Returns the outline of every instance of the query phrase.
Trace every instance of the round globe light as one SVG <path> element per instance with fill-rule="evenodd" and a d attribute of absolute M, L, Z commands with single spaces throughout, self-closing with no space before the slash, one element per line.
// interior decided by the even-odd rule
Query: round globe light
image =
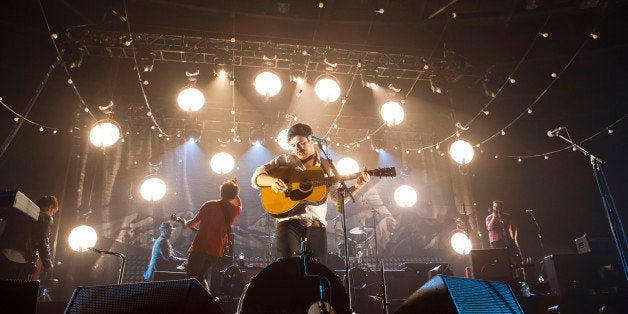
<path fill-rule="evenodd" d="M 93 145 L 97 146 L 102 148 L 111 146 L 117 142 L 120 137 L 121 130 L 117 122 L 113 120 L 108 119 L 104 119 L 96 122 L 92 128 L 89 135 L 90 141 Z"/>
<path fill-rule="evenodd" d="M 280 91 L 282 87 L 282 83 L 281 80 L 275 73 L 266 71 L 261 73 L 256 76 L 254 83 L 255 89 L 262 95 L 266 97 L 271 97 L 277 95 Z"/>
<path fill-rule="evenodd" d="M 340 87 L 337 81 L 330 77 L 322 77 L 316 82 L 315 87 L 315 92 L 318 97 L 322 100 L 326 102 L 332 102 L 336 101 L 339 97 L 341 92 Z"/>
<path fill-rule="evenodd" d="M 346 175 L 353 174 L 359 172 L 360 169 L 358 163 L 352 158 L 348 157 L 344 157 L 339 160 L 337 165 L 337 169 L 338 169 L 340 175 Z"/>
<path fill-rule="evenodd" d="M 404 119 L 405 114 L 403 109 L 399 103 L 392 101 L 390 101 L 383 104 L 381 108 L 380 113 L 384 121 L 390 126 L 399 125 Z"/>
<path fill-rule="evenodd" d="M 225 174 L 230 172 L 234 169 L 235 161 L 231 154 L 224 152 L 219 152 L 212 157 L 210 162 L 210 166 L 212 170 L 216 173 L 221 174 Z"/>
<path fill-rule="evenodd" d="M 417 199 L 417 194 L 414 188 L 408 185 L 402 185 L 397 188 L 394 193 L 394 197 L 395 201 L 399 206 L 407 208 L 412 206 L 416 203 Z"/>
<path fill-rule="evenodd" d="M 457 163 L 462 165 L 467 164 L 471 162 L 474 156 L 474 151 L 472 145 L 466 141 L 462 140 L 458 140 L 453 143 L 450 147 L 449 153 L 452 159 Z"/>
<path fill-rule="evenodd" d="M 281 148 L 285 150 L 289 150 L 292 148 L 291 147 L 288 142 L 288 129 L 284 129 L 278 133 L 277 137 L 277 141 Z"/>
<path fill-rule="evenodd" d="M 71 232 L 68 237 L 68 241 L 71 248 L 75 251 L 82 252 L 87 251 L 91 247 L 95 245 L 97 241 L 97 234 L 94 228 L 86 225 L 82 225 L 74 228 Z"/>
<path fill-rule="evenodd" d="M 457 230 L 452 234 L 450 241 L 452 247 L 456 253 L 461 254 L 469 254 L 469 253 L 472 248 L 472 244 L 466 233 L 463 232 L 463 231 Z"/>
<path fill-rule="evenodd" d="M 187 112 L 194 112 L 200 110 L 203 106 L 205 102 L 205 98 L 203 94 L 199 89 L 192 87 L 188 87 L 180 92 L 177 98 L 177 102 L 180 108 Z"/>
<path fill-rule="evenodd" d="M 145 180 L 142 184 L 140 188 L 140 193 L 145 200 L 152 201 L 157 201 L 163 198 L 166 193 L 166 186 L 165 182 L 161 179 L 154 177 L 152 177 Z"/>

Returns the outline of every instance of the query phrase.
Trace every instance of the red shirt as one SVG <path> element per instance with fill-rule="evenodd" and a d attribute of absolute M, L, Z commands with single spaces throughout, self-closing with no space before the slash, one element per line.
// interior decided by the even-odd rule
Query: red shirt
<path fill-rule="evenodd" d="M 510 235 L 509 231 L 511 226 L 511 216 L 506 213 L 501 213 L 501 217 L 504 224 L 503 230 L 502 228 L 501 223 L 497 217 L 494 219 L 498 219 L 494 223 L 494 228 L 492 229 L 489 228 L 489 223 L 492 219 L 494 213 L 490 213 L 486 218 L 486 226 L 489 233 L 489 244 L 501 240 L 505 240 L 504 238 L 503 231 L 506 231 L 506 235 L 510 240 Z"/>
<path fill-rule="evenodd" d="M 189 224 L 193 226 L 200 223 L 198 231 L 189 250 L 191 252 L 203 252 L 211 256 L 220 257 L 224 255 L 224 245 L 228 239 L 227 228 L 227 223 L 225 221 L 225 216 L 223 213 L 222 206 L 226 206 L 226 211 L 230 220 L 228 224 L 231 225 L 237 220 L 242 211 L 241 206 L 235 206 L 232 202 L 227 203 L 219 200 L 213 200 L 205 203 L 194 218 Z"/>

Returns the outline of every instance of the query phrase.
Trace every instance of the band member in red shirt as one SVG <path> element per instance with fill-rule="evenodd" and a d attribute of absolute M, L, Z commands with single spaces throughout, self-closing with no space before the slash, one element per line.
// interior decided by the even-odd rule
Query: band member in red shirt
<path fill-rule="evenodd" d="M 202 205 L 195 217 L 191 220 L 185 222 L 183 227 L 191 227 L 199 224 L 198 231 L 189 250 L 190 254 L 188 259 L 187 272 L 188 277 L 196 279 L 210 291 L 206 279 L 206 275 L 209 270 L 224 254 L 224 247 L 233 224 L 238 218 L 242 211 L 242 205 L 239 196 L 239 188 L 235 180 L 227 180 L 220 187 L 220 199 L 209 201 Z"/>

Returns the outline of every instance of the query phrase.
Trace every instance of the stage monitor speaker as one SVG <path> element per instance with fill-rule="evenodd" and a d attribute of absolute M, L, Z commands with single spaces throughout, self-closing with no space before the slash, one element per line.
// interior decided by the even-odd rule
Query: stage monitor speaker
<path fill-rule="evenodd" d="M 404 302 L 400 306 L 395 313 L 401 314 L 409 313 L 523 313 L 522 308 L 509 286 L 503 282 L 499 282 L 453 277 L 439 275 L 431 279 L 415 292 Z"/>
<path fill-rule="evenodd" d="M 472 273 L 473 278 L 478 279 L 500 281 L 511 281 L 513 278 L 508 249 L 504 248 L 499 248 L 495 249 L 471 249 L 469 256 L 470 256 Z"/>
<path fill-rule="evenodd" d="M 0 280 L 0 303 L 3 309 L 11 313 L 35 313 L 37 301 L 39 285 L 39 281 L 4 280 Z"/>
<path fill-rule="evenodd" d="M 165 281 L 104 286 L 80 287 L 76 288 L 66 308 L 66 313 L 137 313 L 141 312 L 148 313 L 224 313 L 210 294 L 204 289 L 196 279 L 186 279 L 188 280 Z"/>

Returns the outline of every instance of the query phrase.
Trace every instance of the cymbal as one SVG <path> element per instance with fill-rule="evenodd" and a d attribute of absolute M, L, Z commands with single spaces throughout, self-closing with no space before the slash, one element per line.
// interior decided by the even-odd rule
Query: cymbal
<path fill-rule="evenodd" d="M 369 233 L 373 231 L 373 228 L 363 227 L 355 227 L 350 230 L 349 233 L 352 234 L 356 235 L 365 234 Z"/>

